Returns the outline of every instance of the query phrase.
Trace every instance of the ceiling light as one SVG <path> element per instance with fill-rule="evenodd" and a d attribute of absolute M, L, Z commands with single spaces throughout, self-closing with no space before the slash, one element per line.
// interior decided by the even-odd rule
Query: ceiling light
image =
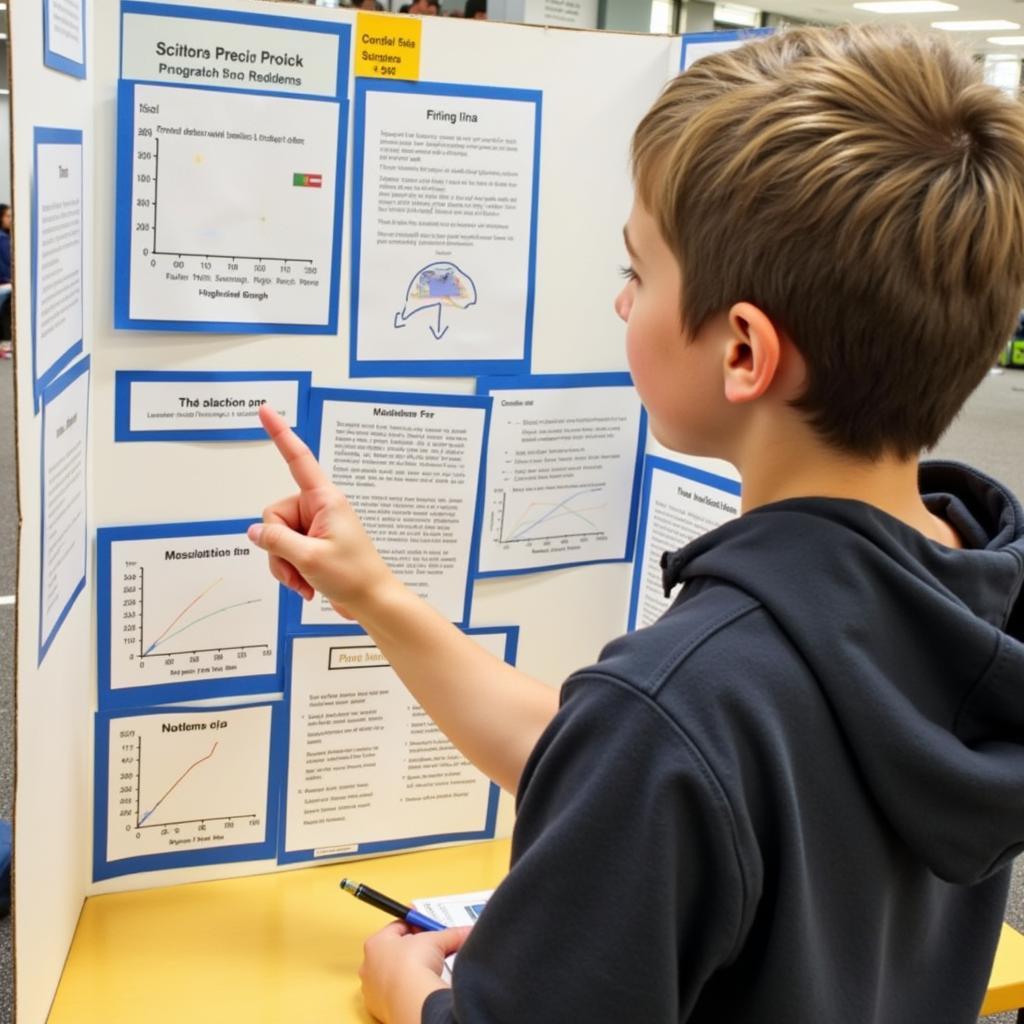
<path fill-rule="evenodd" d="M 724 24 L 747 27 L 759 27 L 761 23 L 761 10 L 740 3 L 726 3 L 715 3 L 713 11 L 713 20 Z"/>
<path fill-rule="evenodd" d="M 1024 46 L 1024 36 L 1001 36 L 999 37 L 989 37 L 988 42 L 999 45 L 1020 46 Z"/>
<path fill-rule="evenodd" d="M 960 9 L 954 4 L 947 3 L 942 0 L 868 0 L 868 2 L 858 2 L 853 4 L 854 8 L 874 13 L 887 14 L 905 14 L 942 12 L 955 11 Z"/>
<path fill-rule="evenodd" d="M 999 20 L 983 20 L 973 21 L 966 20 L 962 21 L 946 21 L 932 22 L 931 27 L 947 31 L 994 31 L 1020 29 L 1021 25 L 1009 21 Z"/>

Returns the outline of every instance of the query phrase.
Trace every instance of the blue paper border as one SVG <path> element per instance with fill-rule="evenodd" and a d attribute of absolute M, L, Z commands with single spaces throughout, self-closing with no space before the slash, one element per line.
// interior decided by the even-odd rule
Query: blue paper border
<path fill-rule="evenodd" d="M 680 71 L 685 70 L 686 55 L 688 46 L 693 43 L 716 42 L 728 42 L 733 41 L 742 43 L 773 34 L 776 29 L 769 27 L 760 27 L 708 32 L 688 33 L 681 35 L 682 42 L 679 66 Z"/>
<path fill-rule="evenodd" d="M 122 0 L 119 26 L 122 56 L 124 14 L 138 14 L 198 21 L 213 21 L 336 35 L 338 39 L 336 93 L 332 95 L 293 93 L 192 83 L 178 83 L 159 80 L 118 80 L 117 123 L 114 324 L 116 329 L 154 330 L 191 333 L 259 333 L 307 335 L 338 334 L 341 259 L 347 150 L 348 106 L 347 92 L 351 43 L 350 24 L 291 17 Z M 284 323 L 133 319 L 130 313 L 132 213 L 132 158 L 134 138 L 134 89 L 136 84 L 334 103 L 338 104 L 338 128 L 328 320 L 326 324 L 288 324 Z"/>
<path fill-rule="evenodd" d="M 46 507 L 46 457 L 45 453 L 46 433 L 46 406 L 85 373 L 90 372 L 90 357 L 86 356 L 61 376 L 51 381 L 41 392 L 40 491 L 41 495 L 40 516 L 40 575 L 45 567 L 44 549 L 46 533 L 45 515 Z M 84 498 L 86 515 L 83 525 L 84 539 L 82 577 L 74 588 L 48 635 L 43 637 L 43 602 L 45 587 L 41 577 L 39 590 L 38 653 L 37 664 L 41 664 L 86 582 L 88 558 L 88 468 L 86 467 Z M 89 411 L 91 400 L 91 380 L 87 390 L 85 417 L 85 448 L 88 453 Z"/>
<path fill-rule="evenodd" d="M 52 69 L 82 80 L 86 79 L 87 75 L 86 67 L 88 38 L 87 27 L 88 21 L 86 0 L 80 0 L 82 19 L 81 26 L 83 59 L 80 63 L 55 52 L 50 48 L 49 31 L 49 11 L 51 0 L 43 0 L 43 64 Z"/>
<path fill-rule="evenodd" d="M 350 378 L 400 376 L 473 376 L 479 374 L 523 373 L 529 371 L 532 357 L 532 337 L 536 290 L 535 285 L 538 212 L 540 184 L 540 162 L 543 95 L 541 91 L 495 87 L 471 86 L 431 82 L 410 82 L 357 78 L 355 82 L 352 187 L 352 213 L 349 366 Z M 529 250 L 526 284 L 526 301 L 523 357 L 516 359 L 447 360 L 443 359 L 399 360 L 359 359 L 357 354 L 365 121 L 366 94 L 370 91 L 531 102 L 535 104 L 534 141 Z"/>
<path fill-rule="evenodd" d="M 475 575 L 474 570 L 478 560 L 485 490 L 483 484 L 491 417 L 491 399 L 485 396 L 430 393 L 397 392 L 374 390 L 317 388 L 311 388 L 304 440 L 318 460 L 324 405 L 325 401 L 360 402 L 393 405 L 406 405 L 484 409 L 484 417 L 476 500 L 474 511 L 462 617 L 454 623 L 462 629 L 468 626 Z M 301 619 L 303 600 L 295 591 L 286 590 L 284 595 L 285 627 L 289 635 L 303 636 L 361 634 L 363 630 L 356 624 L 346 625 L 302 624 Z"/>
<path fill-rule="evenodd" d="M 285 702 L 287 713 L 283 739 L 285 768 L 281 786 L 281 813 L 277 859 L 279 864 L 315 861 L 319 863 L 417 848 L 430 845 L 491 839 L 495 833 L 500 787 L 494 782 L 490 783 L 488 801 L 483 830 L 437 834 L 361 843 L 352 851 L 316 857 L 313 849 L 285 851 L 287 816 L 288 782 L 287 768 L 289 763 L 292 671 L 291 644 L 296 639 L 310 639 L 310 637 L 294 637 L 289 639 L 289 656 L 285 671 Z M 519 626 L 462 628 L 467 636 L 504 634 L 506 638 L 503 658 L 508 665 L 516 665 L 519 635 Z M 322 634 L 321 638 L 334 635 L 341 639 L 352 639 L 352 634 L 336 632 L 329 634 Z M 361 646 L 376 647 L 371 638 L 360 632 L 369 642 Z"/>
<path fill-rule="evenodd" d="M 678 462 L 658 456 L 647 455 L 644 464 L 639 520 L 636 532 L 636 552 L 630 589 L 630 598 L 627 622 L 627 628 L 630 632 L 636 628 L 636 617 L 639 600 L 639 591 L 642 580 L 645 560 L 642 556 L 642 539 L 645 533 L 649 515 L 651 486 L 654 471 L 658 470 L 721 490 L 735 497 L 741 497 L 741 485 L 734 480 Z"/>
<path fill-rule="evenodd" d="M 97 711 L 95 716 L 93 882 L 140 872 L 274 858 L 277 849 L 281 790 L 286 764 L 282 742 L 286 727 L 283 700 L 232 705 L 179 707 L 175 705 Z M 266 814 L 266 838 L 264 842 L 141 856 L 108 861 L 106 856 L 108 823 L 107 810 L 110 723 L 118 718 L 180 713 L 195 714 L 213 714 L 263 706 L 271 707 L 270 757 Z"/>
<path fill-rule="evenodd" d="M 293 381 L 297 384 L 297 422 L 291 426 L 300 433 L 304 425 L 311 385 L 311 371 L 169 371 L 117 370 L 115 374 L 115 415 L 114 442 L 152 442 L 265 440 L 267 436 L 262 427 L 244 428 L 222 428 L 159 430 L 131 430 L 131 404 L 132 384 L 141 382 L 168 381 L 192 382 L 197 381 Z"/>
<path fill-rule="evenodd" d="M 68 367 L 84 350 L 84 299 L 86 291 L 85 278 L 84 239 L 85 204 L 84 187 L 84 143 L 82 130 L 33 126 L 33 164 L 31 232 L 31 322 L 34 411 L 39 412 L 41 391 Z M 48 367 L 40 369 L 37 345 L 37 332 L 39 201 L 38 155 L 39 147 L 44 145 L 78 145 L 80 149 L 80 183 L 83 189 L 79 196 L 82 219 L 81 246 L 80 297 L 83 336 L 75 342 Z"/>
<path fill-rule="evenodd" d="M 647 433 L 647 414 L 641 403 L 636 453 L 629 504 L 629 521 L 627 525 L 625 553 L 622 557 L 574 560 L 550 565 L 512 569 L 481 571 L 475 562 L 475 577 L 481 579 L 540 573 L 585 565 L 614 563 L 632 560 L 637 535 L 636 526 L 640 496 L 640 488 Z M 599 372 L 595 373 L 549 374 L 490 377 L 480 377 L 477 382 L 477 394 L 488 394 L 498 390 L 516 390 L 620 386 L 633 388 L 633 380 L 628 372 Z M 485 478 L 483 488 L 485 502 L 487 493 L 487 484 Z"/>
<path fill-rule="evenodd" d="M 97 622 L 98 700 L 100 709 L 105 710 L 252 694 L 278 693 L 282 691 L 281 675 L 284 653 L 284 628 L 283 587 L 277 586 L 279 596 L 276 658 L 271 672 L 226 677 L 217 680 L 172 682 L 112 689 L 110 685 L 112 568 L 111 563 L 111 547 L 114 542 L 159 539 L 173 539 L 194 536 L 244 535 L 249 525 L 260 522 L 258 518 L 106 527 L 97 529 Z"/>

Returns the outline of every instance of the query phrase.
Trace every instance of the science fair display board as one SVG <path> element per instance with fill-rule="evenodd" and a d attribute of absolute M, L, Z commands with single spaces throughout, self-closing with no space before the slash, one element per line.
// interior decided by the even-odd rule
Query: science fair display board
<path fill-rule="evenodd" d="M 680 64 L 679 39 L 367 14 L 258 0 L 89 4 L 47 0 L 44 19 L 23 3 L 9 11 L 13 117 L 17 447 L 20 512 L 17 672 L 16 964 L 19 1021 L 44 1021 L 86 895 L 284 869 L 300 864 L 508 834 L 512 805 L 434 726 L 366 635 L 322 601 L 301 602 L 274 582 L 245 528 L 294 486 L 256 419 L 260 404 L 271 403 L 306 440 L 401 578 L 488 652 L 556 686 L 615 635 L 658 614 L 651 574 L 659 545 L 675 546 L 738 510 L 738 484 L 728 471 L 658 452 L 626 372 L 622 325 L 612 309 L 631 198 L 628 157 L 631 130 Z"/>

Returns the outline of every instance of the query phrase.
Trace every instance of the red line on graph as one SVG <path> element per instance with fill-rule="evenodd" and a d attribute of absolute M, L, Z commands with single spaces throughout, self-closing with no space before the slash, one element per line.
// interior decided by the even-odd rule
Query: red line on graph
<path fill-rule="evenodd" d="M 212 757 L 218 745 L 219 741 L 215 741 L 209 753 L 195 762 L 187 768 L 149 811 L 139 820 L 139 826 L 147 820 L 185 777 L 197 766 Z"/>

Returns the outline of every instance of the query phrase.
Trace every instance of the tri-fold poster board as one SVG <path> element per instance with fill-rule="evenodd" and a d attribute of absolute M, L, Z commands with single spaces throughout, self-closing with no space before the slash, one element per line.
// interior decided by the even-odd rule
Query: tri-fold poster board
<path fill-rule="evenodd" d="M 275 583 L 245 528 L 294 486 L 256 419 L 264 401 L 284 414 L 349 498 L 395 573 L 487 651 L 555 685 L 624 629 L 641 627 L 664 610 L 657 557 L 738 512 L 739 484 L 731 468 L 665 452 L 654 442 L 626 369 L 622 325 L 612 310 L 631 196 L 628 156 L 632 128 L 681 63 L 679 38 L 541 29 L 522 25 L 392 17 L 256 0 L 182 2 L 47 0 L 43 20 L 29 4 L 11 5 L 17 432 L 20 513 L 17 661 L 16 930 L 19 1021 L 44 1020 L 85 896 L 508 834 L 512 806 L 434 727 L 365 633 L 322 601 L 302 602 Z"/>

